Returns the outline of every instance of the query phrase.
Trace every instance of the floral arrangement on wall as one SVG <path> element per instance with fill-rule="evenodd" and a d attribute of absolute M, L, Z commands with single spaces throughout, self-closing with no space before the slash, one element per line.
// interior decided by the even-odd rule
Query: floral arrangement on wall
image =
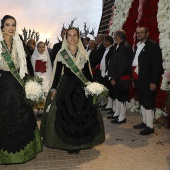
<path fill-rule="evenodd" d="M 157 16 L 159 32 L 160 32 L 159 37 L 159 43 L 162 50 L 163 62 L 163 67 L 165 71 L 164 75 L 163 76 L 162 84 L 161 85 L 161 89 L 164 90 L 170 91 L 170 88 L 168 84 L 169 84 L 170 80 L 170 5 L 169 0 L 160 0 L 158 4 L 158 11 Z"/>
<path fill-rule="evenodd" d="M 114 33 L 117 30 L 123 27 L 121 26 L 126 22 L 129 12 L 129 10 L 131 6 L 131 3 L 135 0 L 115 0 L 114 5 L 112 8 L 113 12 L 113 14 L 109 24 L 110 26 L 109 30 L 110 34 Z"/>

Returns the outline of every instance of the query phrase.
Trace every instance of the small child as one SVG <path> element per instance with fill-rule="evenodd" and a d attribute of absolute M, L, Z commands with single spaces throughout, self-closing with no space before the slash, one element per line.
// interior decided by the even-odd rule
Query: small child
<path fill-rule="evenodd" d="M 42 83 L 42 88 L 44 92 L 44 100 L 45 100 L 50 88 L 50 79 L 52 72 L 52 67 L 50 57 L 46 46 L 44 42 L 40 41 L 41 42 L 38 42 L 31 58 L 32 65 L 33 65 L 34 72 L 34 76 L 37 76 L 43 80 Z"/>

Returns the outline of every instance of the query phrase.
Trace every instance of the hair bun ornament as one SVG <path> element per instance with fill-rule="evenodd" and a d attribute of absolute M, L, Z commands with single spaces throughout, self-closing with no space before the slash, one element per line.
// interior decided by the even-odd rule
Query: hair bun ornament
<path fill-rule="evenodd" d="M 4 20 L 5 16 L 7 16 L 6 14 L 1 20 L 1 31 L 2 29 L 4 24 Z"/>
<path fill-rule="evenodd" d="M 2 18 L 1 20 L 1 24 L 0 22 L 1 25 L 0 26 L 2 26 L 3 20 Z"/>

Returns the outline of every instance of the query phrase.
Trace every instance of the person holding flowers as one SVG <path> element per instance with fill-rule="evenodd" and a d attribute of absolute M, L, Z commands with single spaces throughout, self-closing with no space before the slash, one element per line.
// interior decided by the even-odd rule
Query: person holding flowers
<path fill-rule="evenodd" d="M 27 104 L 26 101 L 25 84 L 24 79 L 27 72 L 26 56 L 24 50 L 22 42 L 17 32 L 17 26 L 16 19 L 12 16 L 6 15 L 1 19 L 0 40 L 0 164 L 10 164 L 23 163 L 28 161 L 36 157 L 36 154 L 42 151 L 42 145 L 40 136 L 33 111 L 30 105 Z"/>
<path fill-rule="evenodd" d="M 42 90 L 43 88 L 45 99 L 49 91 L 50 77 L 52 73 L 52 67 L 50 58 L 47 47 L 44 42 L 40 41 L 39 41 L 36 46 L 32 56 L 31 60 L 33 67 L 34 71 L 34 75 L 37 76 L 42 79 Z"/>
<path fill-rule="evenodd" d="M 31 62 L 33 67 L 34 72 L 34 76 L 40 78 L 42 81 L 42 89 L 44 93 L 43 100 L 38 103 L 34 105 L 34 111 L 37 112 L 37 116 L 42 116 L 44 106 L 47 94 L 48 94 L 50 87 L 49 88 L 50 83 L 50 79 L 52 72 L 52 68 L 50 56 L 48 51 L 47 47 L 43 41 L 40 41 L 37 43 L 32 56 L 31 58 Z"/>
<path fill-rule="evenodd" d="M 70 27 L 67 31 L 62 44 L 62 47 L 59 51 L 54 62 L 54 66 L 53 75 L 51 80 L 52 88 L 47 97 L 46 103 L 42 119 L 40 130 L 41 134 L 43 138 L 43 142 L 46 147 L 55 148 L 66 150 L 69 154 L 78 153 L 81 149 L 85 149 L 90 148 L 96 145 L 103 143 L 105 139 L 104 127 L 102 117 L 95 100 L 94 99 L 95 95 L 100 95 L 106 89 L 92 83 L 93 80 L 88 55 L 81 41 L 80 34 L 78 29 L 74 27 Z"/>

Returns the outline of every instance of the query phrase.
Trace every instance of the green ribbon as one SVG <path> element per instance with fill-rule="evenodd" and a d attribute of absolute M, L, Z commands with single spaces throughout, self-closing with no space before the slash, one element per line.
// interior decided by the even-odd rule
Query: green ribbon
<path fill-rule="evenodd" d="M 63 58 L 66 62 L 73 73 L 85 84 L 88 82 L 90 81 L 88 80 L 87 80 L 85 76 L 83 74 L 81 70 L 76 66 L 74 62 L 65 49 L 60 52 L 60 53 Z"/>
<path fill-rule="evenodd" d="M 24 88 L 24 84 L 25 84 L 23 79 L 21 79 L 17 69 L 16 68 L 14 63 L 11 58 L 11 56 L 3 41 L 1 41 L 2 49 L 2 53 L 1 53 L 9 68 L 11 73 L 12 73 L 15 78 L 16 78 L 23 88 Z"/>

